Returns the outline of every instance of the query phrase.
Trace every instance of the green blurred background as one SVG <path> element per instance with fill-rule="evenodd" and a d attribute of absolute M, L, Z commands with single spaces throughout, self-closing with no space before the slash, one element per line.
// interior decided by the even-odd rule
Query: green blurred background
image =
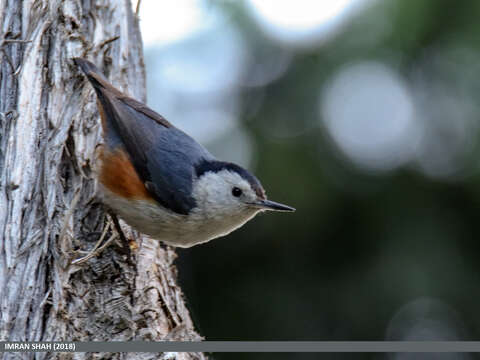
<path fill-rule="evenodd" d="M 209 340 L 478 340 L 480 336 L 480 280 L 478 212 L 480 208 L 479 135 L 480 113 L 480 2 L 443 0 L 325 1 L 265 1 L 193 1 L 169 2 L 155 12 L 151 1 L 144 0 L 141 14 L 145 45 L 149 105 L 208 147 L 219 158 L 239 162 L 259 176 L 271 199 L 297 207 L 295 214 L 264 213 L 230 235 L 190 249 L 179 249 L 177 263 L 181 284 L 198 330 Z M 351 359 L 352 354 L 214 354 L 214 359 Z M 379 355 L 363 354 L 354 358 L 471 359 L 473 354 L 413 354 Z M 165 35 L 176 25 L 180 31 L 170 39 L 155 39 L 155 34 Z M 332 15 L 324 15 L 333 3 Z"/>

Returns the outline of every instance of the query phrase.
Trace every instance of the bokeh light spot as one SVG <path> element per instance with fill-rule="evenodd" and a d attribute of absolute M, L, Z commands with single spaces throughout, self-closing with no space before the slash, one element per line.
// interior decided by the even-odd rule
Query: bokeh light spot
<path fill-rule="evenodd" d="M 376 62 L 363 62 L 341 68 L 326 87 L 322 95 L 320 111 L 328 133 L 336 145 L 344 154 L 358 165 L 371 170 L 390 170 L 403 164 L 410 159 L 417 139 L 414 117 L 414 108 L 410 93 L 403 80 L 390 68 L 383 64 Z"/>
<path fill-rule="evenodd" d="M 356 6 L 360 3 L 364 3 L 364 0 L 344 0 L 328 1 L 308 0 L 286 1 L 264 0 L 248 0 L 248 8 L 254 17 L 267 34 L 280 41 L 286 42 L 293 46 L 303 45 L 318 41 L 328 35 L 340 25 Z"/>
<path fill-rule="evenodd" d="M 157 45 L 165 45 L 179 41 L 200 31 L 209 28 L 215 24 L 218 19 L 215 12 L 206 12 L 204 8 L 204 1 L 198 0 L 176 0 L 175 2 L 167 1 L 147 1 L 143 0 L 140 5 L 140 24 L 143 42 L 147 46 L 154 44 Z"/>

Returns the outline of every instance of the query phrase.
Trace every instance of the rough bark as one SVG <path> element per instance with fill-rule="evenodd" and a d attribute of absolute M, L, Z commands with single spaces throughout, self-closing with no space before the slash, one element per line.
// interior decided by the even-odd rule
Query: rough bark
<path fill-rule="evenodd" d="M 173 250 L 134 232 L 124 226 L 132 251 L 132 265 L 117 241 L 82 265 L 72 264 L 73 260 L 82 256 L 81 252 L 92 248 L 108 222 L 108 216 L 96 197 L 95 157 L 97 145 L 103 140 L 93 91 L 71 60 L 76 56 L 88 57 L 103 69 L 113 83 L 137 98 L 145 99 L 145 87 L 142 45 L 136 17 L 132 12 L 130 0 L 23 0 L 0 0 L 0 340 L 52 341 L 57 340 L 199 340 L 176 282 L 176 272 L 172 263 L 176 256 Z M 103 358 L 160 358 L 161 354 L 102 354 Z M 181 359 L 203 358 L 202 354 L 184 354 L 174 355 Z M 60 355 L 37 353 L 34 358 L 54 358 Z M 75 358 L 93 357 L 97 355 L 75 354 Z M 33 358 L 34 354 L 21 354 L 26 358 Z M 5 358 L 9 358 L 20 354 L 5 354 Z"/>

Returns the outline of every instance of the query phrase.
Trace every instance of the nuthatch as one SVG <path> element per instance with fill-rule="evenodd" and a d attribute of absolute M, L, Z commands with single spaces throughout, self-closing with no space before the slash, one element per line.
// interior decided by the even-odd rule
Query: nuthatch
<path fill-rule="evenodd" d="M 266 210 L 283 211 L 295 211 L 291 207 L 267 200 L 264 189 L 257 178 L 245 169 L 235 164 L 218 160 L 191 137 L 174 126 L 150 108 L 119 91 L 108 82 L 95 65 L 85 59 L 75 58 L 75 62 L 83 71 L 95 90 L 104 133 L 105 144 L 100 158 L 101 162 L 99 177 L 104 202 L 131 226 L 144 233 L 173 246 L 188 247 L 226 235 L 244 224 L 258 213 Z"/>

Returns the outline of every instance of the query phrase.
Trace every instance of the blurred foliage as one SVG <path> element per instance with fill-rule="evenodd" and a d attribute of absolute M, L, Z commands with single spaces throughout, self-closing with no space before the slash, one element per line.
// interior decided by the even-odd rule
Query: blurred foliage
<path fill-rule="evenodd" d="M 460 77 L 470 80 L 469 95 L 479 103 L 479 73 L 454 55 L 445 60 L 457 71 L 453 77 L 437 68 L 433 52 L 443 55 L 442 49 L 456 44 L 478 55 L 480 44 L 480 2 L 441 0 L 381 0 L 352 17 L 346 26 L 326 42 L 308 48 L 288 49 L 265 36 L 240 2 L 209 1 L 211 7 L 220 8 L 240 31 L 253 55 L 263 59 L 269 55 L 284 51 L 292 52 L 292 61 L 283 76 L 265 86 L 246 86 L 241 89 L 240 119 L 255 143 L 254 171 L 261 180 L 270 198 L 297 207 L 295 214 L 263 214 L 227 237 L 193 248 L 178 251 L 179 276 L 197 326 L 208 340 L 389 340 L 393 320 L 402 308 L 423 299 L 441 304 L 439 312 L 422 312 L 412 322 L 429 316 L 440 324 L 451 328 L 447 333 L 430 328 L 426 338 L 438 340 L 473 340 L 480 336 L 480 264 L 477 260 L 480 250 L 478 218 L 480 199 L 479 147 L 478 140 L 462 159 L 464 163 L 455 176 L 437 177 L 425 175 L 413 161 L 391 171 L 373 172 L 356 165 L 338 150 L 319 120 L 319 96 L 326 81 L 343 65 L 366 59 L 386 63 L 412 83 L 426 76 L 439 81 L 449 90 L 458 91 Z M 214 354 L 213 359 L 313 359 L 321 356 L 301 354 Z M 480 121 L 480 109 L 474 105 L 471 116 L 476 124 Z M 414 340 L 409 328 L 392 332 Z M 320 358 L 349 359 L 351 354 L 335 354 Z M 446 119 L 447 123 L 457 121 L 455 107 Z M 384 358 L 388 356 L 365 354 L 355 358 Z M 255 62 L 245 75 L 254 71 Z"/>

